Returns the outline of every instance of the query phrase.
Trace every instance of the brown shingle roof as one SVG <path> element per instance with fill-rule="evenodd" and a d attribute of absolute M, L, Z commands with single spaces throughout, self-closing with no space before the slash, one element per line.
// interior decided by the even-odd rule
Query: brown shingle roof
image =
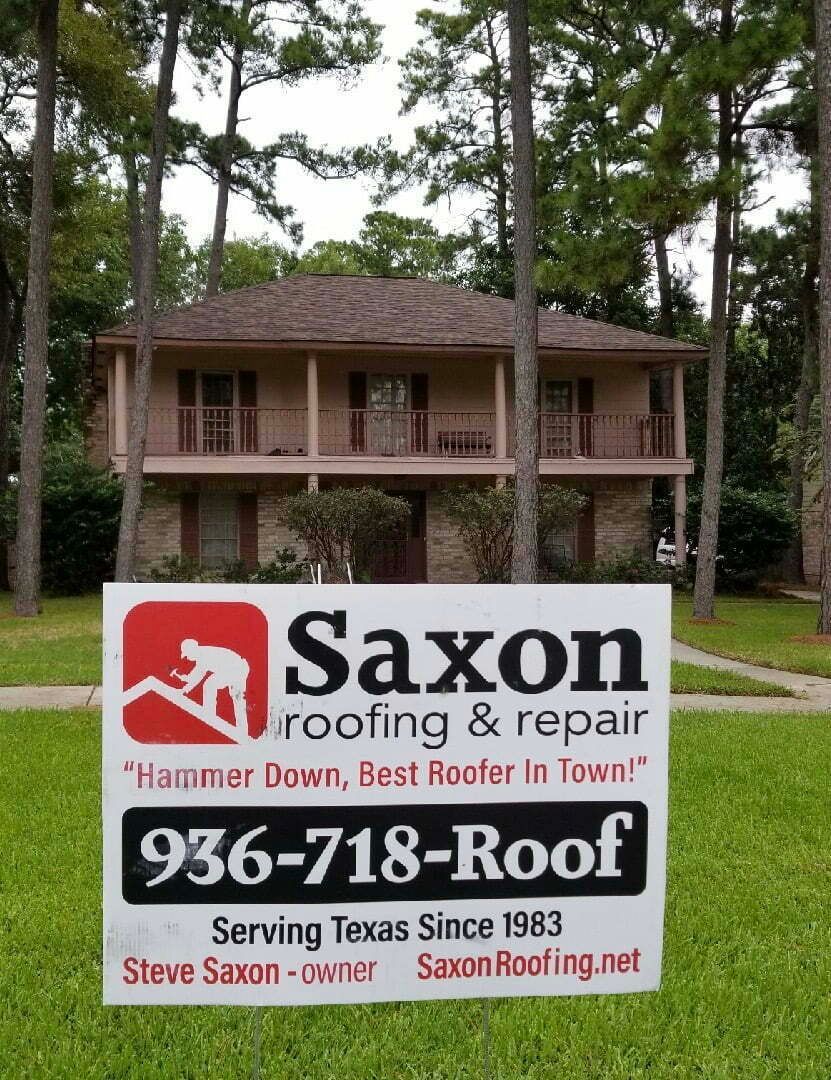
<path fill-rule="evenodd" d="M 449 346 L 469 348 L 513 348 L 513 301 L 423 279 L 328 275 L 298 275 L 219 295 L 158 316 L 154 323 L 154 337 L 160 341 L 238 341 L 272 343 L 367 343 L 395 346 Z M 707 351 L 698 346 L 541 308 L 539 315 L 539 345 L 541 349 L 614 353 L 681 354 L 691 359 L 701 358 Z M 99 337 L 134 338 L 136 326 L 129 324 L 102 332 Z"/>

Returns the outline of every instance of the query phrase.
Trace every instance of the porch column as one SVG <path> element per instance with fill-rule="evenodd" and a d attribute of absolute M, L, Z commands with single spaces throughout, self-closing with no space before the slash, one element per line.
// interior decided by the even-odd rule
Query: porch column
<path fill-rule="evenodd" d="M 114 394 L 114 451 L 116 455 L 126 455 L 127 451 L 127 362 L 126 349 L 120 348 L 116 350 L 114 370 L 115 379 Z"/>
<path fill-rule="evenodd" d="M 686 566 L 686 545 L 687 541 L 686 528 L 686 475 L 675 475 L 674 480 L 674 524 L 676 559 L 676 567 Z"/>
<path fill-rule="evenodd" d="M 507 428 L 505 371 L 504 360 L 502 356 L 497 356 L 495 360 L 494 373 L 494 400 L 495 422 L 495 436 L 494 441 L 496 458 L 505 458 L 507 454 Z"/>
<path fill-rule="evenodd" d="M 687 454 L 686 445 L 684 393 L 684 364 L 677 360 L 673 366 L 673 402 L 674 424 L 674 456 L 678 458 L 686 458 Z"/>
<path fill-rule="evenodd" d="M 308 441 L 307 452 L 310 457 L 319 457 L 319 404 L 317 355 L 310 351 L 307 355 L 307 437 Z"/>
<path fill-rule="evenodd" d="M 319 478 L 318 474 L 310 473 L 307 477 L 307 491 L 318 491 L 319 487 Z"/>

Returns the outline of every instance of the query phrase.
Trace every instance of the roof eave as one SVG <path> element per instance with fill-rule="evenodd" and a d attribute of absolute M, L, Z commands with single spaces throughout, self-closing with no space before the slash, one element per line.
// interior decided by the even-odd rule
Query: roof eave
<path fill-rule="evenodd" d="M 483 343 L 410 343 L 378 341 L 343 341 L 296 339 L 292 340 L 154 337 L 154 347 L 192 349 L 253 349 L 289 352 L 341 352 L 359 350 L 480 356 L 484 354 L 511 356 L 514 346 Z M 576 358 L 588 360 L 636 360 L 659 364 L 676 361 L 697 362 L 707 358 L 709 350 L 700 346 L 645 348 L 591 348 L 575 346 L 539 346 L 539 356 Z M 135 346 L 135 334 L 98 334 L 95 339 L 97 346 Z"/>

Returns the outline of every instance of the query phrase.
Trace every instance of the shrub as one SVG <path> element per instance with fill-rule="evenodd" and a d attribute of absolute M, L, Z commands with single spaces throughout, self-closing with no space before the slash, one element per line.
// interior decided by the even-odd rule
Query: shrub
<path fill-rule="evenodd" d="M 796 516 L 788 506 L 785 494 L 777 490 L 752 491 L 729 483 L 722 487 L 719 527 L 717 577 L 720 587 L 737 589 L 754 586 L 766 570 L 779 562 L 792 538 L 796 527 Z M 700 528 L 701 494 L 696 492 L 688 502 L 688 531 L 691 536 L 696 537 Z"/>
<path fill-rule="evenodd" d="M 202 567 L 197 560 L 187 556 L 165 556 L 160 567 L 154 567 L 150 574 L 151 581 L 162 583 L 242 583 L 269 584 L 291 584 L 300 580 L 302 568 L 297 562 L 296 554 L 289 547 L 277 550 L 274 560 L 251 570 L 239 559 L 217 568 Z"/>
<path fill-rule="evenodd" d="M 361 578 L 367 573 L 372 544 L 395 536 L 410 515 L 410 505 L 405 499 L 389 495 L 381 490 L 370 486 L 332 488 L 321 491 L 306 491 L 287 497 L 282 505 L 281 516 L 287 525 L 305 544 L 310 557 L 324 564 L 328 581 L 348 581 L 347 563 L 351 565 L 354 578 Z"/>
<path fill-rule="evenodd" d="M 121 482 L 106 470 L 95 468 L 84 459 L 82 446 L 62 444 L 50 449 L 44 462 L 41 548 L 42 558 L 42 588 L 49 593 L 59 595 L 75 595 L 95 590 L 113 576 L 119 528 L 122 494 Z M 16 528 L 17 485 L 5 494 L 0 512 L 0 524 L 7 539 L 13 542 Z"/>
<path fill-rule="evenodd" d="M 197 560 L 187 556 L 164 556 L 160 566 L 151 568 L 150 573 L 150 581 L 160 583 L 214 583 L 220 580 L 216 571 L 201 566 Z"/>
<path fill-rule="evenodd" d="M 607 584 L 682 584 L 682 578 L 671 568 L 657 563 L 645 557 L 636 550 L 629 554 L 621 554 L 611 559 L 587 563 L 577 563 L 561 567 L 547 575 L 548 581 L 567 583 Z"/>
<path fill-rule="evenodd" d="M 514 535 L 515 489 L 509 485 L 504 487 L 489 486 L 483 488 L 457 487 L 445 492 L 442 502 L 446 514 L 454 523 L 481 582 L 502 583 L 509 581 Z M 586 502 L 586 497 L 572 489 L 551 485 L 540 488 L 538 512 L 538 529 L 541 537 L 572 526 Z"/>
<path fill-rule="evenodd" d="M 267 563 L 259 565 L 250 577 L 251 583 L 262 584 L 293 584 L 300 581 L 303 570 L 302 564 L 298 563 L 296 552 L 292 549 L 285 547 L 277 550 L 274 559 Z"/>

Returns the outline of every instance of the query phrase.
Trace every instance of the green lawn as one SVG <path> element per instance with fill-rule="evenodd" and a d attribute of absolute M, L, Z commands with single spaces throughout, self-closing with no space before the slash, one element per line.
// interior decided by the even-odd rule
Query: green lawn
<path fill-rule="evenodd" d="M 41 617 L 34 619 L 22 619 L 15 617 L 9 594 L 0 594 L 0 648 L 3 659 L 0 665 L 0 685 L 70 685 L 99 684 L 101 680 L 101 601 L 98 595 L 67 598 L 45 598 Z M 673 662 L 672 668 L 672 688 L 674 692 L 791 696 L 789 691 L 726 672 Z"/>
<path fill-rule="evenodd" d="M 43 613 L 37 618 L 20 618 L 14 615 L 10 594 L 0 592 L 0 685 L 80 685 L 101 683 L 101 596 L 97 595 L 63 598 L 46 598 L 43 602 Z"/>
<path fill-rule="evenodd" d="M 831 721 L 827 716 L 686 713 L 675 715 L 672 728 L 671 828 L 664 985 L 658 994 L 572 999 L 502 1000 L 492 1006 L 493 1076 L 505 1080 L 827 1080 L 831 1072 L 831 1013 L 826 1005 L 831 978 L 831 925 L 827 917 L 829 859 L 827 766 Z M 128 1080 L 239 1080 L 250 1075 L 252 1012 L 228 1008 L 103 1008 L 100 1003 L 101 955 L 99 777 L 99 715 L 91 710 L 73 713 L 7 713 L 0 715 L 0 758 L 5 782 L 0 817 L 5 846 L 0 868 L 0 1075 L 16 1078 Z M 481 1072 L 478 1002 L 266 1010 L 263 1031 L 263 1076 L 285 1080 L 405 1080 L 479 1079 Z"/>
<path fill-rule="evenodd" d="M 673 660 L 671 668 L 671 688 L 674 693 L 737 695 L 751 696 L 794 697 L 794 693 L 789 688 L 773 683 L 764 682 L 739 673 Z"/>
<path fill-rule="evenodd" d="M 831 677 L 831 644 L 812 644 L 791 640 L 795 637 L 815 634 L 818 609 L 816 604 L 784 599 L 757 599 L 719 598 L 716 604 L 716 615 L 724 624 L 696 624 L 691 622 L 692 601 L 686 597 L 676 599 L 673 608 L 673 633 L 676 638 L 706 651 L 779 669 Z"/>

